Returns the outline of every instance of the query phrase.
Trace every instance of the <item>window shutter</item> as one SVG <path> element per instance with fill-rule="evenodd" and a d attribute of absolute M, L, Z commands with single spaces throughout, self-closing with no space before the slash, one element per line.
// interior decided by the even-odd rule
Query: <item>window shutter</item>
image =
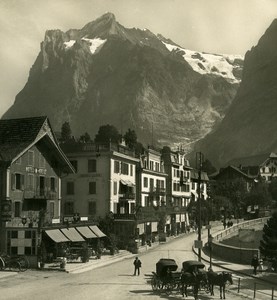
<path fill-rule="evenodd" d="M 12 190 L 15 190 L 15 174 L 12 173 L 11 176 L 11 186 Z"/>
<path fill-rule="evenodd" d="M 54 191 L 57 192 L 57 178 L 54 178 L 54 183 L 55 187 L 54 185 Z"/>
<path fill-rule="evenodd" d="M 22 174 L 20 175 L 21 179 L 20 177 L 21 183 L 21 190 L 24 190 L 24 185 L 25 179 L 24 181 L 25 177 L 24 174 Z"/>

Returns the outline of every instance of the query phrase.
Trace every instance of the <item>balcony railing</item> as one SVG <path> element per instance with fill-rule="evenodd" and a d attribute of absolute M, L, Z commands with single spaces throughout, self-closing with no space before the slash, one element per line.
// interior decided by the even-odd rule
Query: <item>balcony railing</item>
<path fill-rule="evenodd" d="M 24 192 L 24 199 L 47 199 L 52 200 L 57 199 L 57 192 L 53 191 L 51 191 L 44 189 L 25 189 Z"/>
<path fill-rule="evenodd" d="M 119 194 L 119 198 L 125 200 L 134 200 L 135 198 L 135 193 L 131 193 L 127 192 L 128 193 L 123 193 Z"/>
<path fill-rule="evenodd" d="M 164 196 L 166 193 L 166 189 L 161 187 L 151 187 L 150 190 L 150 194 L 160 196 Z"/>

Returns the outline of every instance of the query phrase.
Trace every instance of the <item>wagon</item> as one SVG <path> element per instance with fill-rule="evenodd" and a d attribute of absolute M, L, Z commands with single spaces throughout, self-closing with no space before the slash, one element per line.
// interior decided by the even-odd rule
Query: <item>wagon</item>
<path fill-rule="evenodd" d="M 151 284 L 153 291 L 157 291 L 158 290 L 162 291 L 163 290 L 168 294 L 170 294 L 175 287 L 179 284 L 181 272 L 176 272 L 177 268 L 178 270 L 178 265 L 177 265 L 175 260 L 173 259 L 161 258 L 156 264 L 156 272 L 152 272 L 153 275 L 151 280 Z"/>
<path fill-rule="evenodd" d="M 182 264 L 182 274 L 188 273 L 192 274 L 195 279 L 194 282 L 192 280 L 192 284 L 190 284 L 188 285 L 192 285 L 197 283 L 198 288 L 206 291 L 207 292 L 209 292 L 209 289 L 207 277 L 207 273 L 205 269 L 205 265 L 201 262 L 193 260 L 187 260 L 189 261 L 184 261 Z"/>

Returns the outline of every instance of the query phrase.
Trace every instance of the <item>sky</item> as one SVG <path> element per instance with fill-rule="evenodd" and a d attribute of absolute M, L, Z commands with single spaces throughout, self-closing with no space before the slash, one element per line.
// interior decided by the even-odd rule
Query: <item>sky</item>
<path fill-rule="evenodd" d="M 147 28 L 155 34 L 159 33 L 185 48 L 193 50 L 222 54 L 244 54 L 258 43 L 259 39 L 277 16 L 277 0 L 271 0 L 46 0 L 0 0 L 0 117 L 13 104 L 16 95 L 22 90 L 28 79 L 29 71 L 40 51 L 40 44 L 44 39 L 45 31 L 51 29 L 59 29 L 66 31 L 72 28 L 79 29 L 107 12 L 113 13 L 120 24 L 128 28 L 136 27 L 142 29 Z"/>

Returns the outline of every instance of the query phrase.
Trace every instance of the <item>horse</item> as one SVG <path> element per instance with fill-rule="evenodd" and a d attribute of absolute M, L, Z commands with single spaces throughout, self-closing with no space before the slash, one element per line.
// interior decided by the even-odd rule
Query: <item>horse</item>
<path fill-rule="evenodd" d="M 220 288 L 220 299 L 222 299 L 222 293 L 223 295 L 223 299 L 227 299 L 225 297 L 225 288 L 227 281 L 231 284 L 233 284 L 232 275 L 231 273 L 225 272 L 219 272 L 209 271 L 208 273 L 207 271 L 208 283 L 210 287 L 210 291 L 212 296 L 214 295 L 214 285 L 219 286 Z"/>
<path fill-rule="evenodd" d="M 182 272 L 180 280 L 180 290 L 183 297 L 184 297 L 184 293 L 186 297 L 188 296 L 187 289 L 188 285 L 189 286 L 193 287 L 193 294 L 195 299 L 198 299 L 198 291 L 200 290 L 202 282 L 207 283 L 207 281 L 206 272 L 200 272 L 196 274 L 194 273 L 186 272 Z"/>

